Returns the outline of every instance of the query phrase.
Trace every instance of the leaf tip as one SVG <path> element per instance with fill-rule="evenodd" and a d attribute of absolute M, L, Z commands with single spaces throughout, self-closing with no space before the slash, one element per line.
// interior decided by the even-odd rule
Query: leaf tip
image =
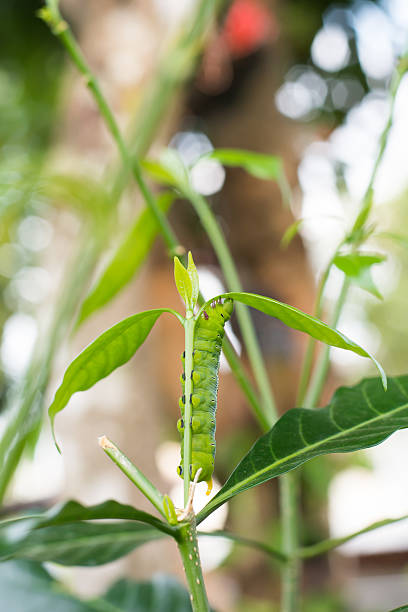
<path fill-rule="evenodd" d="M 59 454 L 62 455 L 62 452 L 60 447 L 57 441 L 55 433 L 54 424 L 54 420 L 52 417 L 51 422 L 51 427 L 52 437 L 56 448 Z"/>

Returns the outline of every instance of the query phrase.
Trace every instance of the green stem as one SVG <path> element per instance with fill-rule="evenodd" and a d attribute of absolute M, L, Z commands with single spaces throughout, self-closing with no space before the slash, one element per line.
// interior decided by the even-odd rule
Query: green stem
<path fill-rule="evenodd" d="M 207 34 L 222 9 L 231 0 L 198 0 L 195 12 L 189 16 L 176 35 L 160 61 L 155 75 L 138 111 L 135 122 L 131 129 L 130 148 L 133 156 L 144 155 L 151 141 L 152 137 L 161 118 L 168 109 L 176 94 L 180 91 L 181 85 L 187 81 L 192 74 L 196 66 L 205 42 Z M 120 176 L 117 183 L 120 184 Z"/>
<path fill-rule="evenodd" d="M 188 517 L 189 521 L 180 526 L 179 533 L 177 538 L 178 546 L 183 563 L 184 569 L 190 592 L 192 608 L 193 612 L 209 612 L 210 610 L 205 589 L 200 560 L 195 521 L 194 514 Z"/>
<path fill-rule="evenodd" d="M 109 457 L 120 469 L 136 486 L 163 516 L 167 520 L 164 510 L 163 503 L 163 496 L 153 484 L 128 458 L 124 453 L 105 436 L 99 437 L 99 443 L 103 450 Z"/>
<path fill-rule="evenodd" d="M 383 158 L 391 128 L 392 128 L 396 97 L 401 81 L 408 70 L 408 53 L 400 59 L 391 81 L 390 90 L 390 105 L 388 117 L 386 124 L 380 137 L 379 148 L 366 191 L 363 197 L 361 208 L 351 231 L 351 235 L 359 231 L 364 225 L 367 220 L 371 210 L 373 201 L 373 189 L 379 167 Z"/>
<path fill-rule="evenodd" d="M 327 539 L 310 546 L 299 549 L 296 555 L 300 558 L 309 558 L 323 554 L 363 534 L 382 527 L 408 519 L 408 514 L 394 519 L 385 519 L 376 522 L 362 529 L 342 537 L 337 538 Z"/>
<path fill-rule="evenodd" d="M 271 428 L 277 418 L 277 411 L 265 366 L 248 309 L 239 303 L 236 308 L 237 316 L 240 326 L 242 335 L 254 375 L 259 388 L 262 402 L 262 414 L 256 415 Z M 229 291 L 242 292 L 242 286 L 232 257 L 221 229 L 206 200 L 199 194 L 189 189 L 183 194 L 192 204 L 210 240 L 215 251 L 225 278 Z"/>
<path fill-rule="evenodd" d="M 184 394 L 185 398 L 184 417 L 183 459 L 184 500 L 184 505 L 186 508 L 188 502 L 190 481 L 191 447 L 192 445 L 192 432 L 191 428 L 192 408 L 190 397 L 192 393 L 192 386 L 191 375 L 193 368 L 193 354 L 194 331 L 195 320 L 192 312 L 187 312 L 185 323 L 185 365 L 184 369 L 185 377 Z"/>
<path fill-rule="evenodd" d="M 307 408 L 313 408 L 317 406 L 326 380 L 330 362 L 330 346 L 324 345 L 317 361 L 315 369 L 304 401 L 303 406 Z M 336 327 L 346 300 L 350 284 L 349 279 L 345 277 L 341 288 L 340 293 L 335 305 L 333 315 L 330 323 L 332 327 Z"/>
<path fill-rule="evenodd" d="M 238 544 L 259 550 L 265 553 L 279 563 L 283 564 L 288 562 L 288 557 L 280 551 L 262 542 L 254 540 L 231 533 L 223 531 L 215 531 L 211 532 L 198 532 L 199 537 L 215 537 L 228 539 L 237 543 Z"/>
<path fill-rule="evenodd" d="M 298 391 L 296 402 L 296 406 L 303 406 L 311 373 L 316 342 L 313 338 L 309 337 L 305 354 L 302 366 Z M 323 300 L 324 292 L 331 268 L 334 257 L 333 256 L 325 269 L 320 281 L 316 301 L 314 312 L 315 317 L 320 318 L 323 310 Z M 339 247 L 335 250 L 337 255 Z"/>
<path fill-rule="evenodd" d="M 241 361 L 234 348 L 228 338 L 224 337 L 223 345 L 222 349 L 233 374 L 241 388 L 259 422 L 260 426 L 264 431 L 268 431 L 271 428 L 268 420 L 265 416 L 256 393 L 244 369 Z"/>
<path fill-rule="evenodd" d="M 61 41 L 79 72 L 84 76 L 86 84 L 92 94 L 104 121 L 116 144 L 126 170 L 131 170 L 148 208 L 152 213 L 159 227 L 164 240 L 172 255 L 180 253 L 180 246 L 172 229 L 165 215 L 158 205 L 154 196 L 143 179 L 141 168 L 137 158 L 132 159 L 124 140 L 114 115 L 99 85 L 98 81 L 87 63 L 85 58 L 67 23 L 63 20 L 55 3 L 51 0 L 47 0 L 48 11 L 42 12 L 44 19 L 49 22 L 54 33 Z"/>
<path fill-rule="evenodd" d="M 279 479 L 280 489 L 280 504 L 282 527 L 282 550 L 288 559 L 282 570 L 282 579 L 281 612 L 299 612 L 299 583 L 301 567 L 299 561 L 295 556 L 298 545 L 299 537 L 298 533 L 299 527 L 299 502 L 298 498 L 299 492 L 298 474 L 292 471 L 284 475 Z"/>

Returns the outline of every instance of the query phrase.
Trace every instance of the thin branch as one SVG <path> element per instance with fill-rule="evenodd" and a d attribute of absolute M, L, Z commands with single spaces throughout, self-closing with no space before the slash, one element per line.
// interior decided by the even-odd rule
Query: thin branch
<path fill-rule="evenodd" d="M 331 539 L 327 539 L 313 545 L 299 549 L 296 555 L 301 558 L 308 558 L 323 554 L 361 535 L 385 526 L 399 522 L 408 519 L 408 514 L 400 517 L 392 519 L 385 519 L 374 523 L 364 528 L 343 537 Z"/>

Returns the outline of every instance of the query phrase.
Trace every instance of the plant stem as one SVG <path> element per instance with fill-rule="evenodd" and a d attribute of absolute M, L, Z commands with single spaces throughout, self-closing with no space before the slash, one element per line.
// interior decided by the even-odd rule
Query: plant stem
<path fill-rule="evenodd" d="M 210 608 L 208 602 L 202 572 L 198 546 L 195 519 L 194 515 L 189 515 L 189 521 L 182 525 L 180 527 L 177 539 L 178 546 L 183 563 L 185 573 L 189 588 L 192 607 L 193 612 L 209 612 Z"/>
<path fill-rule="evenodd" d="M 142 102 L 134 123 L 130 130 L 131 134 L 129 148 L 133 156 L 139 156 L 145 154 L 158 124 L 165 111 L 169 109 L 170 103 L 180 89 L 181 85 L 189 79 L 193 72 L 205 42 L 207 33 L 224 6 L 228 4 L 231 0 L 198 0 L 196 10 L 182 25 L 160 61 L 150 87 Z M 118 178 L 118 184 L 123 179 Z"/>
<path fill-rule="evenodd" d="M 240 359 L 231 343 L 227 337 L 224 337 L 223 345 L 222 349 L 233 374 L 241 388 L 259 422 L 260 426 L 264 431 L 268 431 L 270 427 L 268 420 L 264 414 L 257 395 L 243 367 Z"/>
<path fill-rule="evenodd" d="M 309 337 L 302 367 L 296 403 L 298 407 L 303 406 L 310 378 L 313 363 L 313 359 L 316 342 L 313 338 Z M 324 292 L 331 268 L 334 257 L 333 256 L 325 269 L 320 281 L 316 301 L 314 312 L 315 317 L 320 318 L 323 310 L 323 300 Z M 337 247 L 336 254 L 339 249 L 339 247 Z"/>
<path fill-rule="evenodd" d="M 185 365 L 184 369 L 185 377 L 184 398 L 185 396 L 184 419 L 183 457 L 184 502 L 185 508 L 188 502 L 190 481 L 191 447 L 192 445 L 192 433 L 191 429 L 192 409 L 191 397 L 192 391 L 192 384 L 191 375 L 193 367 L 193 354 L 194 331 L 195 320 L 191 311 L 187 311 L 185 322 Z"/>
<path fill-rule="evenodd" d="M 128 458 L 124 453 L 105 436 L 103 436 L 98 439 L 100 445 L 104 451 L 109 457 L 120 469 L 136 486 L 163 516 L 167 521 L 163 506 L 163 497 L 156 487 L 153 484 Z"/>
<path fill-rule="evenodd" d="M 180 253 L 180 248 L 175 235 L 164 214 L 159 207 L 154 196 L 143 179 L 141 168 L 136 156 L 132 159 L 112 111 L 99 85 L 98 81 L 87 63 L 83 54 L 68 25 L 62 18 L 57 7 L 51 0 L 47 0 L 48 11 L 44 15 L 45 20 L 50 22 L 54 34 L 60 39 L 78 70 L 84 77 L 87 86 L 91 92 L 98 107 L 102 117 L 116 144 L 122 159 L 125 169 L 131 170 L 148 208 L 156 220 L 164 240 L 172 256 Z"/>
<path fill-rule="evenodd" d="M 408 519 L 408 514 L 394 519 L 384 519 L 371 524 L 368 526 L 357 531 L 342 537 L 324 540 L 310 546 L 302 548 L 296 552 L 299 558 L 308 558 L 320 555 L 332 550 L 358 536 L 385 526 Z"/>
<path fill-rule="evenodd" d="M 294 556 L 298 547 L 299 513 L 299 502 L 298 498 L 299 490 L 297 473 L 292 471 L 284 475 L 279 479 L 280 487 L 280 504 L 282 531 L 282 551 L 288 557 L 288 561 L 283 567 L 282 574 L 281 612 L 298 612 L 299 608 L 299 592 L 300 566 L 299 560 Z"/>
<path fill-rule="evenodd" d="M 215 537 L 228 539 L 241 545 L 250 547 L 261 551 L 270 556 L 273 560 L 283 564 L 287 563 L 289 561 L 286 555 L 279 550 L 276 549 L 263 542 L 254 540 L 221 530 L 222 531 L 204 532 L 198 532 L 199 537 Z"/>
<path fill-rule="evenodd" d="M 303 405 L 306 408 L 312 408 L 316 407 L 319 401 L 322 390 L 326 380 L 330 362 L 330 346 L 324 345 L 317 361 L 316 365 Z M 332 327 L 336 327 L 346 300 L 350 284 L 349 279 L 345 277 L 341 288 L 339 296 L 336 302 L 331 322 L 330 323 Z"/>
<path fill-rule="evenodd" d="M 239 303 L 236 307 L 237 316 L 245 345 L 254 375 L 260 392 L 262 404 L 262 414 L 257 414 L 258 418 L 271 428 L 277 418 L 277 411 L 265 366 L 248 309 Z M 238 292 L 242 291 L 242 286 L 232 257 L 221 229 L 205 198 L 191 189 L 183 194 L 192 204 L 214 248 L 227 284 L 228 290 Z"/>

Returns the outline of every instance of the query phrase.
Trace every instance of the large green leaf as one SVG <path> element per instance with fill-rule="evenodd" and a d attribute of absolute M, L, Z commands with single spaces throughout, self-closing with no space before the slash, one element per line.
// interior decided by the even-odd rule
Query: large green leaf
<path fill-rule="evenodd" d="M 111 604 L 112 610 L 117 610 L 117 612 L 192 612 L 189 594 L 183 586 L 173 578 L 165 575 L 159 575 L 154 577 L 151 581 L 137 583 L 129 580 L 120 580 L 111 587 L 101 601 Z"/>
<path fill-rule="evenodd" d="M 134 276 L 147 256 L 159 231 L 156 220 L 149 209 L 144 209 L 114 254 L 98 281 L 84 301 L 81 308 L 77 323 L 77 327 L 93 313 L 104 306 L 121 291 Z M 172 193 L 167 192 L 160 195 L 157 200 L 157 204 L 162 212 L 167 213 L 175 197 Z"/>
<path fill-rule="evenodd" d="M 218 507 L 237 494 L 289 471 L 318 455 L 354 451 L 379 444 L 394 432 L 408 426 L 408 376 L 390 378 L 388 392 L 384 391 L 378 378 L 366 379 L 353 387 L 344 387 L 337 390 L 328 406 L 322 409 L 314 411 L 298 408 L 290 410 L 281 417 L 272 429 L 258 440 L 238 465 L 222 488 L 197 516 L 199 523 Z"/>
<path fill-rule="evenodd" d="M 163 537 L 163 533 L 152 527 L 145 524 L 132 521 L 126 521 L 118 523 L 90 523 L 81 521 L 55 526 L 33 529 L 29 529 L 29 523 L 18 521 L 7 526 L 0 530 L 0 560 L 22 559 L 45 562 L 50 561 L 65 565 L 92 566 L 104 564 L 115 560 L 127 554 L 137 547 L 150 541 Z"/>
<path fill-rule="evenodd" d="M 215 159 L 225 166 L 236 167 L 240 167 L 244 169 L 250 174 L 257 178 L 268 180 L 276 180 L 280 178 L 282 174 L 282 162 L 280 158 L 276 156 L 258 153 L 246 150 L 238 149 L 217 149 L 203 156 L 206 159 Z"/>
<path fill-rule="evenodd" d="M 37 612 L 51 609 L 57 612 L 94 612 L 96 609 L 64 592 L 62 588 L 47 572 L 40 564 L 32 562 L 12 561 L 0 564 L 0 579 L 1 609 L 8 612 Z"/>
<path fill-rule="evenodd" d="M 312 337 L 328 345 L 344 349 L 349 350 L 359 355 L 370 358 L 376 365 L 380 373 L 385 389 L 386 387 L 386 376 L 382 367 L 370 353 L 354 342 L 337 330 L 332 328 L 317 318 L 304 313 L 296 308 L 267 297 L 250 293 L 240 292 L 228 292 L 215 297 L 208 301 L 202 308 L 203 309 L 214 300 L 221 298 L 230 298 L 259 310 L 270 316 L 277 318 L 288 326 L 292 328 L 306 333 Z"/>
<path fill-rule="evenodd" d="M 106 377 L 115 369 L 129 361 L 148 336 L 153 326 L 161 314 L 168 312 L 179 318 L 179 314 L 168 308 L 162 308 L 142 312 L 125 319 L 107 330 L 78 355 L 66 370 L 62 383 L 56 392 L 54 399 L 49 409 L 49 414 L 53 428 L 56 414 L 65 407 L 74 393 L 87 390 L 100 380 Z"/>

